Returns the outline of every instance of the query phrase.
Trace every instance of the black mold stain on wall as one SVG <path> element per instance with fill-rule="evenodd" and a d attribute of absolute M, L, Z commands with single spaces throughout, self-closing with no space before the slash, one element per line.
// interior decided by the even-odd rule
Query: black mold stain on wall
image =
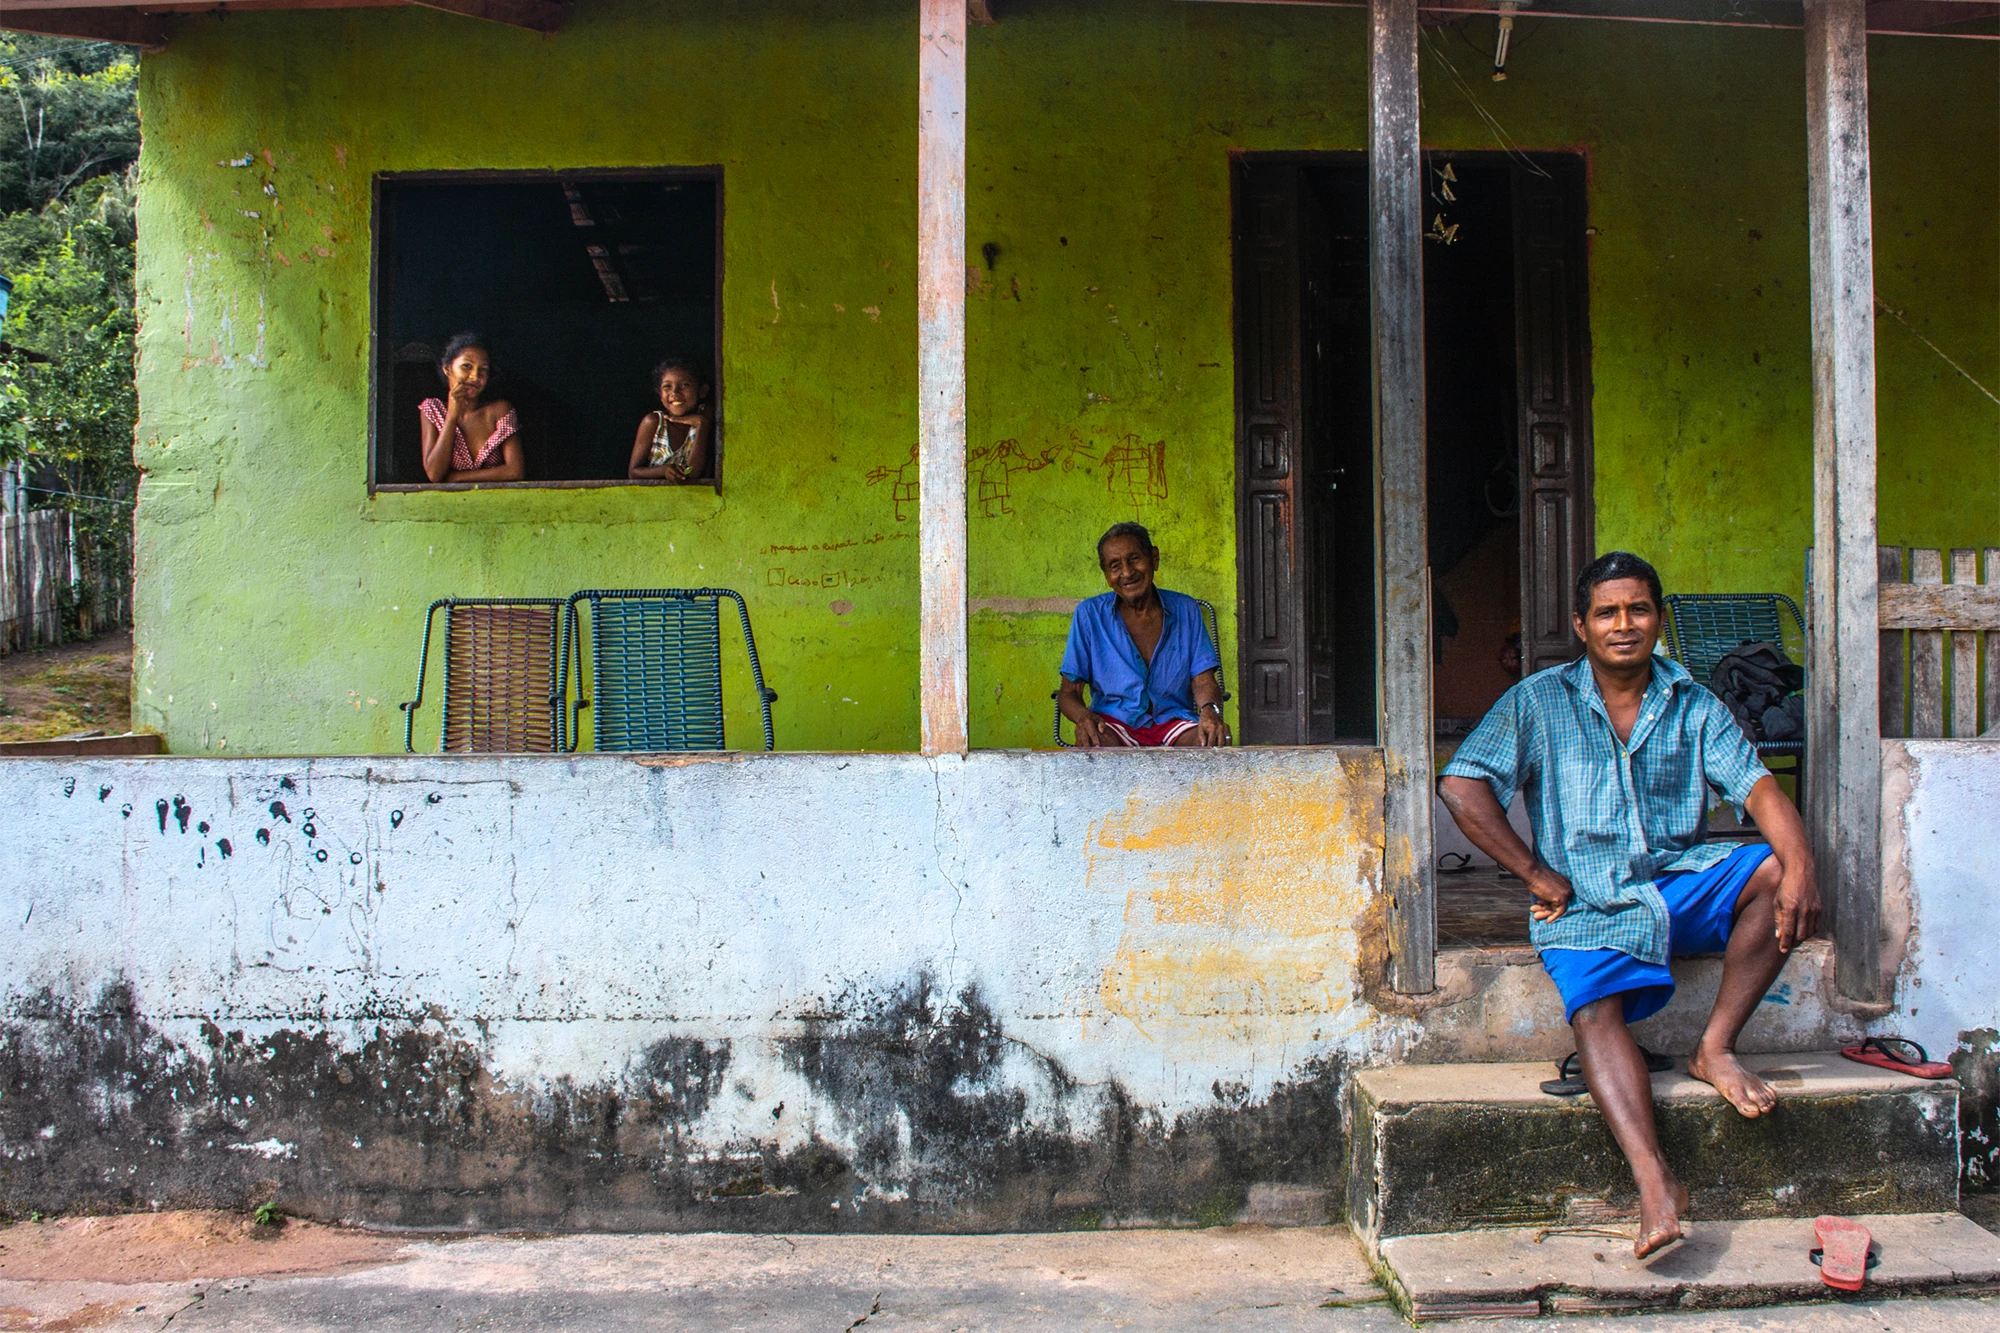
<path fill-rule="evenodd" d="M 1970 1191 L 2000 1191 L 2000 1031 L 1988 1028 L 1960 1032 L 1960 1046 L 1949 1059 L 1961 1088 L 1960 1123 L 1961 1188 Z"/>
<path fill-rule="evenodd" d="M 1329 1062 L 1256 1103 L 1240 1088 L 1216 1086 L 1214 1106 L 1172 1120 L 1136 1104 L 1119 1082 L 1082 1086 L 1055 1061 L 1010 1037 L 974 986 L 942 998 L 926 976 L 876 1003 L 859 1019 L 810 1021 L 806 1034 L 785 1044 L 787 1056 L 859 1146 L 852 1169 L 867 1181 L 902 1180 L 907 1199 L 859 1199 L 863 1213 L 885 1230 L 1042 1230 L 1094 1225 L 1112 1217 L 1210 1223 L 1233 1220 L 1254 1183 L 1331 1187 L 1346 1155 L 1340 1109 L 1341 1069 Z M 1031 1124 L 1027 1093 L 1001 1069 L 1010 1051 L 1038 1074 L 1050 1106 Z"/>
<path fill-rule="evenodd" d="M 286 1030 L 255 1038 L 202 1023 L 198 1042 L 175 1043 L 136 1012 L 129 987 L 114 982 L 87 1006 L 48 993 L 16 998 L 0 1023 L 0 1213 L 247 1206 L 270 1199 L 301 1215 L 411 1226 L 588 1230 L 1013 1230 L 1095 1226 L 1113 1218 L 1209 1223 L 1231 1221 L 1256 1182 L 1331 1187 L 1346 1155 L 1339 1108 L 1345 1070 L 1325 1063 L 1256 1102 L 1241 1088 L 1217 1085 L 1211 1106 L 1170 1120 L 1136 1104 L 1118 1083 L 1082 1084 L 1008 1035 L 974 988 L 944 997 L 922 976 L 890 996 L 848 999 L 781 1046 L 783 1057 L 811 1084 L 831 1137 L 857 1145 L 851 1156 L 819 1136 L 785 1150 L 773 1140 L 697 1146 L 689 1132 L 729 1083 L 730 1044 L 671 1037 L 636 1051 L 621 1076 L 585 1087 L 565 1080 L 529 1093 L 496 1084 L 479 1047 L 416 1015 L 382 1019 L 360 1049 L 344 1049 L 326 1031 Z"/>

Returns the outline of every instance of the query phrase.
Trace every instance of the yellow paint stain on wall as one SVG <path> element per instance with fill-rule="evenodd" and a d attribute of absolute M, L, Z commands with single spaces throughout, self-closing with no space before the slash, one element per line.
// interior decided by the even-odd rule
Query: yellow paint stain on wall
<path fill-rule="evenodd" d="M 1271 770 L 1194 783 L 1181 797 L 1157 804 L 1136 796 L 1094 828 L 1088 851 L 1090 882 L 1101 890 L 1125 889 L 1125 930 L 1099 987 L 1102 1006 L 1151 1036 L 1164 1026 L 1231 1018 L 1320 1025 L 1346 1011 L 1358 993 L 1356 922 L 1373 899 L 1379 886 L 1383 851 L 1381 766 L 1373 752 L 1273 755 Z"/>

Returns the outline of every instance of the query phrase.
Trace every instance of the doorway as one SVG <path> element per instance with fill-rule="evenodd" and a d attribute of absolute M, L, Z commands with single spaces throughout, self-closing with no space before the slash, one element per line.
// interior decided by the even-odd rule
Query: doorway
<path fill-rule="evenodd" d="M 1567 589 L 1592 550 L 1583 169 L 1576 154 L 1431 153 L 1426 155 L 1425 280 L 1429 550 L 1432 577 L 1435 726 L 1447 744 L 1472 726 L 1516 678 L 1573 656 Z M 1239 591 L 1244 744 L 1375 744 L 1375 477 L 1370 359 L 1366 154 L 1246 155 L 1236 165 Z"/>

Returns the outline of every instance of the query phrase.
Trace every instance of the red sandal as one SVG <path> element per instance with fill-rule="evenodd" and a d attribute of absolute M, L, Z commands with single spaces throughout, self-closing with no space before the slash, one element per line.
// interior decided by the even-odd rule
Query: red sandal
<path fill-rule="evenodd" d="M 1921 1079 L 1936 1080 L 1950 1077 L 1953 1071 L 1949 1064 L 1930 1060 L 1924 1048 L 1915 1041 L 1893 1037 L 1869 1037 L 1859 1046 L 1842 1048 L 1840 1054 L 1849 1060 L 1891 1070 Z M 1908 1052 L 1914 1052 L 1915 1059 L 1908 1058 Z"/>
<path fill-rule="evenodd" d="M 1822 1280 L 1829 1286 L 1843 1291 L 1858 1291 L 1862 1288 L 1870 1258 L 1871 1235 L 1866 1227 L 1850 1219 L 1823 1214 L 1814 1221 L 1815 1233 L 1822 1247 L 1811 1256 L 1820 1266 Z"/>

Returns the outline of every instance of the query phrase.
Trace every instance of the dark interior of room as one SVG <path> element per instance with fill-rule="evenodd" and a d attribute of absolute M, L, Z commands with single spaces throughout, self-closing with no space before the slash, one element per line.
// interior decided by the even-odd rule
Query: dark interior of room
<path fill-rule="evenodd" d="M 1431 156 L 1427 158 L 1425 270 L 1429 555 L 1432 571 L 1434 676 L 1433 697 L 1440 735 L 1463 735 L 1519 677 L 1518 640 L 1509 660 L 1509 636 L 1518 634 L 1521 591 L 1514 234 L 1511 168 L 1499 156 Z"/>
<path fill-rule="evenodd" d="M 452 334 L 471 329 L 488 340 L 495 372 L 490 394 L 511 400 L 519 414 L 529 481 L 623 480 L 639 421 L 660 404 L 649 382 L 652 367 L 669 353 L 690 357 L 704 367 L 715 399 L 718 182 L 713 177 L 657 179 L 541 175 L 529 180 L 385 181 L 381 184 L 380 299 L 388 314 L 377 367 L 376 484 L 422 484 L 418 404 L 442 391 L 434 360 Z"/>
<path fill-rule="evenodd" d="M 1509 667 L 1509 635 L 1518 630 L 1520 598 L 1513 223 L 1510 167 L 1504 159 L 1430 155 L 1427 176 L 1425 270 L 1429 543 L 1433 582 L 1436 711 L 1442 735 L 1463 734 L 1518 677 L 1518 659 Z M 1375 742 L 1374 477 L 1368 274 L 1367 161 L 1357 156 L 1308 166 L 1302 174 L 1303 419 L 1308 479 L 1300 497 L 1304 529 L 1311 546 L 1308 591 L 1314 672 L 1313 743 Z"/>

